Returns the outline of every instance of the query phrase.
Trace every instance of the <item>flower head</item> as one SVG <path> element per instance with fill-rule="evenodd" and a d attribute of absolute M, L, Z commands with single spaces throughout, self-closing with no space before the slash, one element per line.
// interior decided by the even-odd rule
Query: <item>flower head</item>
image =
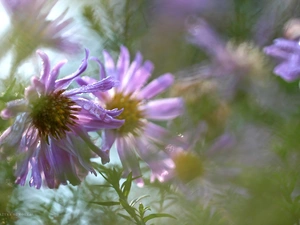
<path fill-rule="evenodd" d="M 282 38 L 279 38 L 274 41 L 273 45 L 268 46 L 264 48 L 265 53 L 275 58 L 279 61 L 279 64 L 275 67 L 274 72 L 276 74 L 285 80 L 290 82 L 300 78 L 300 48 L 299 41 L 294 40 L 290 40 Z"/>
<path fill-rule="evenodd" d="M 10 17 L 12 28 L 7 39 L 13 46 L 17 56 L 15 60 L 19 63 L 33 53 L 38 48 L 42 46 L 57 49 L 67 53 L 79 52 L 79 44 L 72 41 L 69 36 L 64 33 L 65 29 L 71 25 L 73 19 L 63 19 L 67 11 L 65 11 L 55 19 L 51 20 L 47 18 L 49 13 L 57 2 L 57 0 L 51 2 L 44 0 L 1 0 L 2 3 Z"/>
<path fill-rule="evenodd" d="M 170 133 L 162 127 L 157 125 L 149 120 L 164 121 L 171 120 L 182 114 L 184 107 L 182 98 L 173 98 L 150 100 L 167 89 L 172 84 L 174 79 L 171 74 L 165 74 L 151 81 L 149 84 L 145 85 L 147 81 L 150 77 L 153 69 L 153 64 L 149 61 L 143 62 L 141 53 L 137 53 L 135 59 L 130 64 L 130 56 L 127 48 L 122 46 L 120 55 L 116 65 L 108 52 L 104 51 L 104 66 L 98 61 L 102 67 L 100 75 L 100 80 L 107 76 L 111 76 L 119 81 L 119 85 L 104 93 L 95 93 L 96 101 L 104 107 L 109 110 L 117 107 L 123 110 L 122 114 L 116 118 L 126 120 L 123 126 L 114 130 L 105 130 L 103 133 L 103 140 L 102 149 L 109 150 L 115 141 L 118 153 L 124 168 L 125 173 L 132 171 L 134 177 L 141 175 L 138 156 L 148 164 L 152 171 L 151 180 L 157 179 L 161 181 L 166 180 L 170 170 L 174 165 L 167 152 L 161 151 L 168 143 L 182 145 L 184 143 L 178 138 L 171 138 Z M 89 76 L 76 79 L 80 85 L 92 84 L 97 81 Z M 139 186 L 143 186 L 143 181 L 141 178 L 137 180 Z M 92 129 L 98 129 L 96 124 L 89 124 Z"/>
<path fill-rule="evenodd" d="M 92 93 L 96 91 L 105 91 L 111 88 L 115 85 L 115 81 L 109 77 L 92 84 L 69 90 L 66 90 L 72 81 L 86 70 L 88 61 L 88 52 L 86 49 L 86 56 L 78 70 L 72 74 L 61 79 L 57 79 L 60 69 L 67 61 L 61 61 L 51 69 L 49 59 L 47 55 L 40 51 L 37 52 L 43 62 L 43 69 L 40 77 L 33 77 L 31 81 L 31 85 L 25 89 L 25 95 L 24 99 L 15 100 L 7 103 L 7 107 L 1 112 L 1 117 L 5 119 L 16 117 L 15 122 L 0 136 L 0 146 L 4 149 L 15 149 L 23 158 L 17 163 L 16 178 L 16 183 L 24 185 L 29 171 L 31 168 L 31 178 L 29 182 L 30 185 L 40 189 L 43 178 L 49 188 L 54 188 L 61 184 L 67 184 L 67 181 L 74 185 L 79 183 L 82 176 L 89 171 L 95 174 L 89 160 L 94 152 L 101 157 L 103 162 L 109 162 L 109 157 L 107 152 L 103 151 L 94 145 L 90 139 L 85 126 L 83 124 L 96 118 L 100 121 L 99 128 L 118 128 L 124 122 L 113 118 L 119 115 L 121 111 L 115 110 L 108 111 L 96 105 L 80 94 L 87 93 Z"/>

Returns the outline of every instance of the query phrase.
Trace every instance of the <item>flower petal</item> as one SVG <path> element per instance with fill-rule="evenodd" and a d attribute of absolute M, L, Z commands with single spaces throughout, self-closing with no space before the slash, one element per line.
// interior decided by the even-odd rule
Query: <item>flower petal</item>
<path fill-rule="evenodd" d="M 140 170 L 139 161 L 133 149 L 134 149 L 134 140 L 130 140 L 125 138 L 117 138 L 116 146 L 121 162 L 123 166 L 124 172 L 123 176 L 127 177 L 130 172 L 132 172 L 132 177 L 137 177 L 142 175 Z M 141 177 L 135 180 L 135 181 L 139 187 L 142 187 L 144 184 L 143 180 Z"/>
<path fill-rule="evenodd" d="M 124 89 L 123 88 L 127 87 L 128 83 L 132 81 L 132 79 L 131 79 L 134 74 L 140 68 L 143 58 L 141 54 L 141 53 L 138 52 L 134 60 L 131 64 L 128 70 L 125 75 L 124 75 L 122 80 L 118 80 L 120 81 L 120 86 L 116 89 L 119 90 L 119 91 Z"/>
<path fill-rule="evenodd" d="M 152 63 L 150 61 L 146 61 L 142 67 L 141 67 L 134 73 L 132 75 L 129 82 L 128 82 L 126 86 L 123 90 L 124 94 L 127 94 L 132 93 L 136 91 L 137 92 L 143 87 L 148 80 L 151 75 L 153 68 L 154 68 Z"/>
<path fill-rule="evenodd" d="M 145 135 L 149 137 L 151 139 L 156 142 L 164 145 L 165 149 L 163 149 L 167 154 L 172 156 L 173 152 L 172 151 L 177 149 L 187 149 L 189 146 L 183 138 L 179 136 L 175 136 L 175 137 L 167 130 L 162 127 L 150 122 L 148 122 L 145 127 Z"/>
<path fill-rule="evenodd" d="M 81 65 L 80 66 L 77 70 L 77 71 L 70 75 L 65 77 L 62 79 L 56 81 L 55 84 L 55 89 L 63 89 L 67 88 L 74 79 L 85 71 L 87 67 L 88 63 L 89 52 L 86 48 L 85 51 L 85 57 L 82 61 Z"/>
<path fill-rule="evenodd" d="M 54 91 L 55 87 L 55 82 L 59 74 L 59 72 L 62 66 L 67 63 L 67 60 L 62 60 L 64 61 L 59 62 L 51 71 L 47 82 L 45 83 L 46 89 L 46 93 L 50 93 Z"/>
<path fill-rule="evenodd" d="M 81 87 L 70 90 L 64 92 L 64 95 L 69 97 L 73 95 L 85 93 L 92 93 L 100 91 L 106 91 L 110 89 L 116 85 L 117 83 L 117 81 L 110 77 L 108 77 L 96 83 L 86 85 Z"/>
<path fill-rule="evenodd" d="M 164 120 L 168 120 L 173 119 L 175 118 L 183 113 L 184 107 L 183 99 L 179 98 L 166 98 L 168 99 L 163 99 L 155 100 L 148 102 L 142 110 L 143 110 L 147 119 Z"/>
<path fill-rule="evenodd" d="M 125 46 L 121 46 L 121 50 L 117 64 L 116 69 L 117 69 L 117 73 L 118 77 L 115 77 L 119 80 L 122 81 L 128 69 L 130 62 L 130 55 L 128 50 Z"/>
<path fill-rule="evenodd" d="M 159 77 L 151 82 L 138 93 L 138 98 L 141 99 L 150 99 L 153 97 L 154 97 L 164 91 L 173 84 L 174 80 L 174 78 L 172 74 L 168 73 Z"/>
<path fill-rule="evenodd" d="M 102 133 L 102 143 L 101 148 L 105 151 L 110 151 L 111 148 L 116 139 L 116 135 L 115 131 L 109 130 L 104 130 Z"/>
<path fill-rule="evenodd" d="M 1 111 L 1 118 L 4 119 L 8 119 L 14 117 L 16 117 L 17 114 L 21 112 L 25 112 L 28 111 L 27 106 L 27 102 L 23 99 L 18 99 L 16 100 L 15 100 L 8 102 L 5 109 Z"/>
<path fill-rule="evenodd" d="M 116 77 L 115 68 L 114 60 L 113 59 L 110 54 L 106 51 L 103 51 L 104 60 L 104 64 L 106 73 L 107 76 Z"/>
<path fill-rule="evenodd" d="M 48 56 L 48 55 L 43 52 L 39 50 L 36 50 L 37 54 L 41 57 L 42 61 L 43 71 L 42 69 L 40 80 L 41 78 L 42 83 L 46 83 L 46 82 L 48 79 L 50 71 L 50 62 Z"/>

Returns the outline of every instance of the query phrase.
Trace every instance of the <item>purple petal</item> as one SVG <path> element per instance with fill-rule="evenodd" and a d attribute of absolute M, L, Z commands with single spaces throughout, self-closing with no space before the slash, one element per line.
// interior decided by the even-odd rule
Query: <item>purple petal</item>
<path fill-rule="evenodd" d="M 145 84 L 151 75 L 153 68 L 154 68 L 152 63 L 150 61 L 146 61 L 142 67 L 141 67 L 133 74 L 132 75 L 129 82 L 127 84 L 126 88 L 124 88 L 124 90 L 125 94 L 130 93 L 132 93 L 136 91 L 138 92 Z"/>
<path fill-rule="evenodd" d="M 8 119 L 14 117 L 16 117 L 17 114 L 21 112 L 25 112 L 28 111 L 27 102 L 23 99 L 19 99 L 11 101 L 6 104 L 6 108 L 5 109 L 1 111 L 1 115 L 2 119 Z"/>
<path fill-rule="evenodd" d="M 73 101 L 74 101 L 83 109 L 87 111 L 97 118 L 104 121 L 105 122 L 110 122 L 112 119 L 113 118 L 107 115 L 107 111 L 100 106 L 89 100 L 81 98 L 77 98 L 79 99 L 73 99 Z"/>
<path fill-rule="evenodd" d="M 85 71 L 87 67 L 88 63 L 89 52 L 86 48 L 85 51 L 85 57 L 82 61 L 81 65 L 80 66 L 77 70 L 77 71 L 70 75 L 65 77 L 65 78 L 58 80 L 55 83 L 55 89 L 63 89 L 67 88 L 74 79 Z"/>
<path fill-rule="evenodd" d="M 12 126 L 5 130 L 0 137 L 0 145 L 2 145 L 6 142 L 9 146 L 13 146 L 19 143 L 22 137 L 23 133 L 27 126 L 26 120 L 28 119 L 28 114 L 24 113 L 18 115 L 15 120 Z"/>
<path fill-rule="evenodd" d="M 64 93 L 65 96 L 69 96 L 69 97 L 73 95 L 85 93 L 92 93 L 100 91 L 106 91 L 110 89 L 115 86 L 117 82 L 113 78 L 109 77 L 106 78 L 96 83 L 86 85 L 81 87 L 66 91 Z"/>
<path fill-rule="evenodd" d="M 274 72 L 274 73 L 278 75 L 288 82 L 292 82 L 300 78 L 300 65 L 299 60 L 297 63 L 290 61 L 282 63 L 275 67 Z"/>
<path fill-rule="evenodd" d="M 176 150 L 176 148 L 186 149 L 190 146 L 186 142 L 182 137 L 178 136 L 173 137 L 171 133 L 167 130 L 162 127 L 150 122 L 148 122 L 145 127 L 145 135 L 152 139 L 154 141 L 160 143 L 165 144 L 165 149 L 163 149 L 168 155 L 172 155 L 173 154 L 172 151 L 175 150 Z"/>
<path fill-rule="evenodd" d="M 120 80 L 121 83 L 119 87 L 118 86 L 118 90 L 123 90 L 123 88 L 127 86 L 129 82 L 133 81 L 131 79 L 133 74 L 136 73 L 136 72 L 141 65 L 143 58 L 141 54 L 141 53 L 138 52 L 134 60 L 131 64 L 128 70 L 125 75 L 124 75 L 122 80 Z"/>
<path fill-rule="evenodd" d="M 128 69 L 130 62 L 130 55 L 128 50 L 125 46 L 121 46 L 121 53 L 120 53 L 116 68 L 117 68 L 117 72 L 118 76 L 117 79 L 121 81 L 122 81 Z"/>
<path fill-rule="evenodd" d="M 62 66 L 66 63 L 67 63 L 67 60 L 62 60 L 64 61 L 59 62 L 51 71 L 47 82 L 45 83 L 46 89 L 46 93 L 52 93 L 50 92 L 54 91 L 55 87 L 55 82 L 59 74 L 59 72 Z"/>
<path fill-rule="evenodd" d="M 106 74 L 107 76 L 116 77 L 115 70 L 115 65 L 113 59 L 109 53 L 107 51 L 103 51 L 104 60 L 104 64 L 106 72 Z"/>
<path fill-rule="evenodd" d="M 42 61 L 42 63 L 43 69 L 41 73 L 41 78 L 39 79 L 43 82 L 41 83 L 46 83 L 48 79 L 50 71 L 50 62 L 48 56 L 43 52 L 39 50 L 37 50 L 37 54 L 41 57 Z"/>
<path fill-rule="evenodd" d="M 228 134 L 224 134 L 215 140 L 215 141 L 208 151 L 208 154 L 216 154 L 221 152 L 219 151 L 222 151 L 226 149 L 232 149 L 235 144 L 236 144 L 236 140 L 235 139 L 232 135 Z"/>
<path fill-rule="evenodd" d="M 38 189 L 40 188 L 42 183 L 41 172 L 39 168 L 38 163 L 36 158 L 32 158 L 30 161 L 31 166 L 32 168 L 31 177 L 29 183 L 30 187 L 34 186 L 37 190 Z"/>
<path fill-rule="evenodd" d="M 87 146 L 94 152 L 99 156 L 101 157 L 102 163 L 103 164 L 105 164 L 109 162 L 110 160 L 109 155 L 109 151 L 103 151 L 96 146 L 94 144 L 91 140 L 89 136 L 85 130 L 79 126 L 75 127 L 74 126 L 73 130 L 76 134 L 84 140 Z"/>
<path fill-rule="evenodd" d="M 116 139 L 116 135 L 115 131 L 109 130 L 104 130 L 102 133 L 102 146 L 101 148 L 105 151 L 110 151 L 111 148 Z"/>
<path fill-rule="evenodd" d="M 105 69 L 103 65 L 97 57 L 91 57 L 90 59 L 96 62 L 97 62 L 97 63 L 99 66 L 100 67 L 99 72 L 99 79 L 101 80 L 107 77 Z"/>
<path fill-rule="evenodd" d="M 183 99 L 179 98 L 169 98 L 167 99 L 163 99 L 155 100 L 148 102 L 142 110 L 143 110 L 147 119 L 164 120 L 168 120 L 173 119 L 182 114 L 184 109 L 184 106 Z"/>
<path fill-rule="evenodd" d="M 138 97 L 140 99 L 150 99 L 155 96 L 166 90 L 167 88 L 173 84 L 174 80 L 174 76 L 168 73 L 161 76 L 151 82 L 139 92 Z"/>
<path fill-rule="evenodd" d="M 124 171 L 124 176 L 127 176 L 131 171 L 133 177 L 137 177 L 142 175 L 140 170 L 139 161 L 133 149 L 134 149 L 134 144 L 133 140 L 125 139 L 121 138 L 117 138 L 116 146 Z M 142 177 L 135 180 L 135 181 L 139 187 L 142 187 L 144 184 Z"/>

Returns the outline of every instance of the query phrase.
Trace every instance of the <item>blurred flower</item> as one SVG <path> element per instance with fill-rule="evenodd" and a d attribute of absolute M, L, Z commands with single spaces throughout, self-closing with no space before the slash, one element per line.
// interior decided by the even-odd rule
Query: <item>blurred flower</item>
<path fill-rule="evenodd" d="M 275 67 L 274 72 L 276 74 L 281 77 L 285 80 L 289 82 L 291 82 L 295 80 L 300 78 L 300 48 L 299 41 L 285 39 L 283 38 L 279 38 L 274 41 L 273 45 L 268 46 L 264 48 L 265 53 L 275 58 L 279 61 L 279 64 Z"/>
<path fill-rule="evenodd" d="M 121 52 L 116 66 L 109 53 L 103 52 L 105 62 L 104 66 L 101 70 L 100 79 L 106 78 L 106 75 L 114 77 L 121 84 L 105 93 L 94 93 L 99 104 L 108 109 L 112 109 L 117 107 L 124 110 L 122 114 L 116 118 L 126 120 L 123 126 L 114 130 L 105 130 L 103 133 L 103 141 L 102 148 L 108 151 L 115 141 L 118 153 L 125 171 L 125 175 L 132 171 L 134 178 L 141 175 L 138 156 L 149 165 L 152 171 L 151 179 L 152 181 L 156 178 L 160 181 L 164 181 L 168 174 L 168 170 L 173 167 L 173 163 L 165 152 L 161 151 L 169 142 L 175 145 L 185 145 L 179 138 L 172 138 L 170 132 L 154 123 L 149 120 L 166 121 L 171 120 L 181 115 L 184 109 L 183 100 L 180 98 L 172 98 L 153 100 L 149 100 L 167 89 L 173 82 L 173 76 L 168 73 L 161 76 L 144 86 L 151 75 L 153 68 L 153 64 L 149 61 L 142 62 L 142 56 L 139 52 L 131 64 L 128 49 L 125 47 L 121 47 Z M 96 80 L 89 77 L 83 77 L 76 80 L 80 85 L 93 84 Z M 137 181 L 139 186 L 143 186 L 143 181 L 141 177 Z M 95 126 L 94 122 L 88 125 Z M 98 61 L 101 66 L 102 64 Z"/>
<path fill-rule="evenodd" d="M 228 133 L 224 133 L 212 141 L 210 141 L 204 145 L 203 142 L 207 142 L 206 137 L 205 137 L 208 130 L 208 125 L 204 122 L 200 122 L 196 127 L 184 133 L 183 135 L 186 141 L 190 145 L 185 149 L 170 145 L 167 148 L 171 155 L 171 157 L 174 161 L 174 166 L 172 183 L 179 191 L 183 193 L 186 198 L 191 201 L 202 201 L 207 203 L 213 197 L 215 193 L 219 193 L 223 189 L 229 184 L 227 179 L 227 183 L 222 182 L 224 176 L 228 177 L 236 175 L 237 170 L 231 166 L 224 165 L 228 163 L 225 159 L 230 158 L 232 150 L 235 147 L 236 143 L 235 137 Z"/>
<path fill-rule="evenodd" d="M 107 150 L 103 151 L 94 145 L 82 123 L 98 118 L 102 121 L 98 128 L 119 128 L 124 122 L 113 118 L 119 115 L 121 111 L 115 110 L 106 110 L 102 108 L 80 95 L 84 93 L 92 93 L 96 91 L 105 91 L 111 88 L 115 85 L 115 81 L 109 77 L 93 84 L 69 90 L 66 89 L 72 81 L 86 70 L 89 52 L 86 50 L 86 56 L 77 71 L 72 74 L 61 79 L 57 79 L 60 69 L 66 62 L 65 60 L 60 62 L 50 70 L 50 64 L 48 56 L 40 51 L 36 51 L 43 61 L 43 69 L 40 77 L 33 77 L 31 81 L 31 85 L 25 89 L 25 98 L 8 102 L 6 108 L 1 113 L 1 118 L 6 119 L 16 117 L 15 122 L 0 136 L 0 146 L 5 150 L 16 150 L 20 157 L 16 171 L 16 184 L 24 185 L 30 168 L 31 170 L 31 177 L 28 185 L 40 188 L 44 179 L 49 188 L 55 188 L 60 184 L 67 184 L 67 181 L 74 185 L 80 183 L 81 176 L 86 174 L 89 171 L 96 174 L 89 160 L 93 152 L 102 158 L 102 162 L 109 162 L 109 157 Z"/>
<path fill-rule="evenodd" d="M 79 45 L 71 40 L 70 35 L 66 35 L 65 30 L 72 23 L 72 19 L 63 19 L 67 11 L 65 11 L 59 16 L 56 19 L 52 20 L 47 19 L 49 13 L 57 2 L 57 0 L 52 1 L 40 0 L 1 0 L 2 3 L 10 17 L 12 28 L 6 35 L 5 39 L 11 44 L 13 44 L 13 48 L 15 52 L 14 60 L 16 65 L 32 54 L 38 47 L 48 47 L 60 50 L 66 53 L 74 53 L 79 51 Z M 3 48 L 7 50 L 7 43 L 3 42 Z M 4 55 L 6 52 L 2 52 Z"/>
<path fill-rule="evenodd" d="M 203 51 L 207 53 L 211 60 L 212 61 L 199 67 L 197 74 L 194 78 L 196 79 L 211 78 L 217 78 L 221 81 L 219 86 L 222 90 L 222 95 L 226 98 L 233 98 L 239 90 L 248 91 L 253 87 L 248 83 L 251 81 L 256 84 L 258 83 L 265 84 L 268 77 L 262 76 L 268 72 L 267 60 L 261 50 L 253 43 L 244 42 L 242 43 L 237 43 L 229 41 L 227 43 L 221 38 L 204 19 L 195 18 L 187 23 L 187 27 L 189 35 L 188 40 L 192 43 L 200 47 Z"/>

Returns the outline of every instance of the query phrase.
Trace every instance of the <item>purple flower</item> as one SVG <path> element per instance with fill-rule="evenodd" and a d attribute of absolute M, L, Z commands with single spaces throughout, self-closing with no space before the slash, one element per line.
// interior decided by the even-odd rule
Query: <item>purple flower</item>
<path fill-rule="evenodd" d="M 96 118 L 102 123 L 98 123 L 99 129 L 112 128 L 119 128 L 124 122 L 113 118 L 119 115 L 122 111 L 114 110 L 106 110 L 90 101 L 80 94 L 106 91 L 115 86 L 115 82 L 110 76 L 95 83 L 70 90 L 66 90 L 72 81 L 86 70 L 88 62 L 88 56 L 89 52 L 86 49 L 86 56 L 77 70 L 72 74 L 61 79 L 57 79 L 60 69 L 66 62 L 65 60 L 60 62 L 51 69 L 49 59 L 47 55 L 40 51 L 36 51 L 43 61 L 43 69 L 40 77 L 33 77 L 31 81 L 31 85 L 25 89 L 25 95 L 24 99 L 15 100 L 7 103 L 7 107 L 1 112 L 1 118 L 6 119 L 16 117 L 15 122 L 0 136 L 0 147 L 5 150 L 15 150 L 23 158 L 17 163 L 16 176 L 16 183 L 21 185 L 25 184 L 30 169 L 32 174 L 28 185 L 40 188 L 44 179 L 49 188 L 55 188 L 60 184 L 67 184 L 67 181 L 74 185 L 80 183 L 81 177 L 89 171 L 96 174 L 89 161 L 95 152 L 101 158 L 104 163 L 109 161 L 108 150 L 103 151 L 94 145 L 90 139 L 86 129 L 83 124 Z"/>
<path fill-rule="evenodd" d="M 285 80 L 289 82 L 293 81 L 300 78 L 300 48 L 299 41 L 293 40 L 288 40 L 283 38 L 279 38 L 274 41 L 274 44 L 264 48 L 264 52 L 268 55 L 269 55 L 275 58 L 279 61 L 279 64 L 275 67 L 274 72 L 276 74 L 281 77 Z"/>
<path fill-rule="evenodd" d="M 67 53 L 71 53 L 78 52 L 80 48 L 78 44 L 70 40 L 70 36 L 64 34 L 65 29 L 73 22 L 71 18 L 64 20 L 64 18 L 66 11 L 64 12 L 54 20 L 47 19 L 49 13 L 57 2 L 57 0 L 51 2 L 44 0 L 1 0 L 2 3 L 10 17 L 13 29 L 11 33 L 10 42 L 14 43 L 16 48 L 20 48 L 24 52 L 29 52 L 30 55 L 36 48 L 41 46 L 54 48 Z"/>
<path fill-rule="evenodd" d="M 119 108 L 123 108 L 123 112 L 117 118 L 126 120 L 123 126 L 114 130 L 105 130 L 103 133 L 102 149 L 108 151 L 115 142 L 116 147 L 122 164 L 124 168 L 125 175 L 132 171 L 134 178 L 141 175 L 139 162 L 139 158 L 146 162 L 152 171 L 151 180 L 157 179 L 162 182 L 167 178 L 169 171 L 174 165 L 168 154 L 168 151 L 162 151 L 168 144 L 181 145 L 185 144 L 178 137 L 172 138 L 169 132 L 162 127 L 149 120 L 162 121 L 168 121 L 173 119 L 182 114 L 184 107 L 182 98 L 173 98 L 150 100 L 164 91 L 172 84 L 174 79 L 172 75 L 168 73 L 161 76 L 146 85 L 146 83 L 150 77 L 153 69 L 153 64 L 149 61 L 143 62 L 142 55 L 137 53 L 135 59 L 130 64 L 130 56 L 127 48 L 122 46 L 120 55 L 118 61 L 115 66 L 114 61 L 108 52 L 104 51 L 104 66 L 96 59 L 101 67 L 100 76 L 100 80 L 110 75 L 119 81 L 119 85 L 104 93 L 93 93 L 97 98 L 97 102 L 107 109 Z M 79 85 L 94 84 L 96 80 L 89 77 L 77 78 Z M 85 124 L 85 126 L 90 126 L 90 130 L 98 130 L 97 122 Z M 143 186 L 143 180 L 140 178 L 136 180 L 139 186 Z"/>

